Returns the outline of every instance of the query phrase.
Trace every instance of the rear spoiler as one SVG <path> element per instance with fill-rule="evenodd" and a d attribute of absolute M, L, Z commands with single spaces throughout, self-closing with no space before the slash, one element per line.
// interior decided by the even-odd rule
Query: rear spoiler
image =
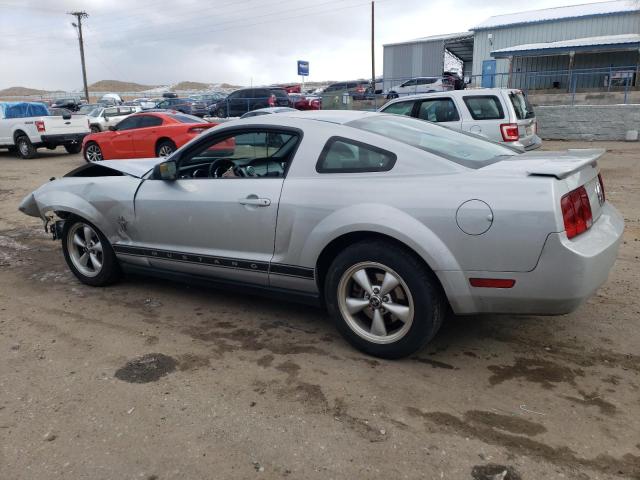
<path fill-rule="evenodd" d="M 595 168 L 597 165 L 597 160 L 605 153 L 605 149 L 570 149 L 564 152 L 553 152 L 554 158 L 543 163 L 532 167 L 527 170 L 528 175 L 541 176 L 552 176 L 560 179 L 564 179 L 571 175 L 588 166 Z M 538 153 L 542 155 L 548 156 L 550 152 L 538 152 L 527 155 L 531 158 Z"/>

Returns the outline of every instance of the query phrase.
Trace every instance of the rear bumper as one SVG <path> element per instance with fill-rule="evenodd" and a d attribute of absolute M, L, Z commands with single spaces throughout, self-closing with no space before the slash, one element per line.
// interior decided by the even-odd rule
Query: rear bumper
<path fill-rule="evenodd" d="M 65 134 L 49 135 L 42 135 L 40 145 L 47 145 L 54 146 L 76 144 L 82 143 L 83 138 L 89 134 L 89 132 L 84 133 Z"/>
<path fill-rule="evenodd" d="M 564 232 L 550 234 L 547 238 L 536 267 L 531 272 L 493 272 L 479 271 L 437 272 L 455 313 L 460 314 L 491 313 L 557 315 L 568 313 L 574 310 L 598 289 L 607 280 L 609 272 L 615 263 L 624 227 L 623 218 L 616 209 L 605 203 L 601 216 L 588 231 L 569 241 Z M 469 278 L 497 278 L 514 279 L 516 282 L 513 288 L 504 289 L 492 288 L 474 288 L 469 285 Z"/>
<path fill-rule="evenodd" d="M 542 140 L 539 136 L 535 135 L 534 135 L 532 139 L 530 140 L 525 144 L 520 141 L 518 141 L 511 144 L 519 147 L 524 148 L 525 151 L 529 151 L 534 150 L 542 146 Z"/>

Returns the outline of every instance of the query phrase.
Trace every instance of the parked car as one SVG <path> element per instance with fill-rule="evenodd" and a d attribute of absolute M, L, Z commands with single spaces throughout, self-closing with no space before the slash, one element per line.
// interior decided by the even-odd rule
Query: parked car
<path fill-rule="evenodd" d="M 165 98 L 178 98 L 178 94 L 174 92 L 164 92 L 163 94 L 162 92 L 162 97 Z"/>
<path fill-rule="evenodd" d="M 288 94 L 298 93 L 298 94 L 302 92 L 302 89 L 301 84 L 288 84 L 286 85 L 282 85 L 281 88 L 283 88 L 286 92 Z M 273 86 L 277 88 L 279 86 Z"/>
<path fill-rule="evenodd" d="M 48 110 L 50 116 L 60 116 L 64 118 L 65 119 L 70 119 L 73 113 L 73 112 L 65 108 L 50 107 Z"/>
<path fill-rule="evenodd" d="M 205 103 L 201 101 L 197 101 L 187 98 L 166 98 L 156 104 L 156 108 L 175 110 L 186 114 L 200 117 L 204 117 L 207 112 L 207 108 Z"/>
<path fill-rule="evenodd" d="M 412 95 L 422 93 L 440 92 L 453 89 L 453 87 L 448 84 L 443 82 L 442 78 L 436 77 L 416 77 L 394 86 L 389 89 L 386 97 L 390 99 L 405 95 Z"/>
<path fill-rule="evenodd" d="M 78 114 L 87 115 L 92 112 L 95 108 L 102 107 L 103 105 L 96 103 L 92 103 L 94 104 L 83 104 L 77 112 Z"/>
<path fill-rule="evenodd" d="M 244 114 L 239 118 L 243 119 L 263 115 L 279 113 L 297 111 L 295 108 L 285 107 L 269 107 L 265 108 L 251 111 Z"/>
<path fill-rule="evenodd" d="M 621 214 L 605 200 L 602 178 L 597 163 L 604 149 L 517 153 L 504 145 L 409 117 L 356 111 L 285 112 L 229 122 L 209 130 L 164 159 L 109 161 L 83 166 L 27 195 L 18 208 L 26 214 L 45 219 L 53 211 L 58 218 L 48 229 L 61 239 L 64 256 L 72 273 L 86 285 L 103 286 L 116 282 L 124 270 L 182 279 L 230 283 L 244 296 L 256 291 L 270 292 L 327 306 L 344 338 L 366 353 L 390 359 L 412 354 L 435 336 L 449 308 L 456 314 L 500 313 L 557 315 L 573 311 L 605 282 L 616 258 L 624 227 Z M 209 153 L 232 138 L 237 146 L 231 155 L 220 157 Z"/>
<path fill-rule="evenodd" d="M 88 114 L 90 128 L 92 133 L 95 133 L 107 130 L 109 126 L 115 126 L 119 122 L 128 116 L 141 110 L 140 106 L 112 106 L 110 107 L 97 107 Z"/>
<path fill-rule="evenodd" d="M 103 95 L 101 99 L 100 98 L 99 103 L 102 103 L 114 105 L 119 105 L 123 103 L 123 99 L 122 98 L 119 94 L 115 93 L 108 93 Z"/>
<path fill-rule="evenodd" d="M 208 107 L 217 102 L 224 99 L 227 95 L 223 93 L 219 92 L 211 92 L 213 93 L 199 94 L 195 94 L 188 97 L 193 100 L 198 102 L 202 102 Z"/>
<path fill-rule="evenodd" d="M 0 102 L 0 148 L 7 148 L 11 151 L 15 151 L 21 158 L 28 159 L 36 157 L 38 148 L 45 147 L 49 149 L 54 149 L 59 146 L 64 146 L 68 153 L 80 153 L 82 138 L 90 132 L 86 116 L 77 115 L 71 116 L 67 119 L 56 116 L 51 116 L 47 106 L 38 102 Z"/>
<path fill-rule="evenodd" d="M 388 102 L 378 110 L 382 112 L 406 115 L 441 124 L 451 128 L 483 136 L 491 140 L 527 150 L 531 150 L 541 146 L 542 140 L 537 134 L 537 122 L 534 111 L 524 94 L 519 89 L 485 89 L 460 90 L 404 97 Z"/>
<path fill-rule="evenodd" d="M 346 92 L 353 96 L 355 95 L 357 97 L 364 94 L 369 86 L 369 82 L 364 80 L 357 81 L 337 82 L 329 85 L 323 89 L 322 94 L 323 97 L 328 95 L 333 96 L 341 96 Z"/>
<path fill-rule="evenodd" d="M 289 99 L 290 105 L 294 108 L 298 110 L 317 110 L 321 109 L 322 102 L 322 98 L 317 96 L 307 96 L 299 94 L 289 94 Z"/>
<path fill-rule="evenodd" d="M 280 106 L 285 107 L 289 106 L 289 99 L 285 89 L 278 87 L 262 87 L 258 88 L 246 88 L 237 90 L 233 92 L 224 99 L 217 102 L 209 107 L 209 112 L 211 116 L 215 116 L 220 118 L 240 116 L 250 111 L 263 108 Z"/>
<path fill-rule="evenodd" d="M 108 131 L 88 135 L 83 142 L 84 157 L 87 162 L 95 162 L 104 160 L 117 159 L 160 157 L 168 156 L 180 147 L 217 124 L 204 121 L 199 118 L 176 111 L 156 112 L 144 111 L 136 114 L 130 115 L 115 126 L 110 126 Z M 225 151 L 232 150 L 230 146 Z"/>
<path fill-rule="evenodd" d="M 451 89 L 456 90 L 461 90 L 465 88 L 464 80 L 462 76 L 459 72 L 453 71 L 445 71 L 443 74 L 443 83 Z"/>
<path fill-rule="evenodd" d="M 139 105 L 143 110 L 152 109 L 156 107 L 157 102 L 145 97 L 141 98 L 137 98 L 133 100 L 133 103 Z"/>
<path fill-rule="evenodd" d="M 81 100 L 78 98 L 62 98 L 60 99 L 56 99 L 51 105 L 52 108 L 64 108 L 73 112 L 78 111 L 82 104 Z"/>

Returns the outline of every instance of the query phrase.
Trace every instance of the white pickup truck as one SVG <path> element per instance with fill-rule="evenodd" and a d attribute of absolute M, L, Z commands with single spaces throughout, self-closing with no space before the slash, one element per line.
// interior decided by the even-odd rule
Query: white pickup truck
<path fill-rule="evenodd" d="M 37 148 L 44 147 L 52 150 L 58 146 L 64 146 L 68 153 L 77 153 L 81 151 L 83 138 L 90 133 L 88 120 L 85 115 L 59 116 L 50 116 L 47 107 L 43 103 L 31 102 L 0 102 L 0 148 L 7 148 L 11 151 L 15 151 L 22 158 L 34 158 L 37 153 Z"/>

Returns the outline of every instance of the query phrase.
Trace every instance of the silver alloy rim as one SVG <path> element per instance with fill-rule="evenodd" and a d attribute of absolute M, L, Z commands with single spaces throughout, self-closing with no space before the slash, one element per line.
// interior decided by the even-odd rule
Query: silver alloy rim
<path fill-rule="evenodd" d="M 166 157 L 173 153 L 173 149 L 171 146 L 167 145 L 164 145 L 160 147 L 159 152 L 159 156 L 162 157 Z"/>
<path fill-rule="evenodd" d="M 21 154 L 25 156 L 29 154 L 29 147 L 26 140 L 21 140 L 19 143 L 19 147 Z"/>
<path fill-rule="evenodd" d="M 86 151 L 87 153 L 87 157 L 90 162 L 95 162 L 102 161 L 103 159 L 102 154 L 100 149 L 97 145 L 93 144 L 88 146 Z"/>
<path fill-rule="evenodd" d="M 370 342 L 378 344 L 386 344 L 396 342 L 405 336 L 411 327 L 414 317 L 414 304 L 411 293 L 406 283 L 394 270 L 382 264 L 375 262 L 363 262 L 354 265 L 345 271 L 340 280 L 338 287 L 338 304 L 340 312 L 352 331 L 362 338 Z"/>
<path fill-rule="evenodd" d="M 94 229 L 86 223 L 78 222 L 70 228 L 67 238 L 67 247 L 70 258 L 74 266 L 79 272 L 88 277 L 95 277 L 101 272 L 103 265 L 103 247 L 99 237 Z"/>

